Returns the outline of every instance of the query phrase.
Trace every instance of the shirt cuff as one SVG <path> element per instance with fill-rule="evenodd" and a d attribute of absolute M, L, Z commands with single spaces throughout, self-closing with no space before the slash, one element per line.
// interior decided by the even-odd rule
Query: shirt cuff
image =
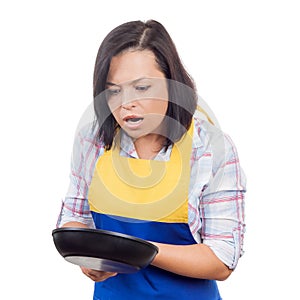
<path fill-rule="evenodd" d="M 233 241 L 217 240 L 208 239 L 203 241 L 203 244 L 207 245 L 221 261 L 231 269 L 235 269 L 237 265 L 239 258 L 242 256 L 243 252 L 242 247 L 237 246 L 240 244 L 238 231 L 234 231 L 233 234 Z"/>

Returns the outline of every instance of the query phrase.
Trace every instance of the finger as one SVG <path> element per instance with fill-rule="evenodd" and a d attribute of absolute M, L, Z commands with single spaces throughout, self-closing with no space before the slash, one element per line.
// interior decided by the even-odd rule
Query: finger
<path fill-rule="evenodd" d="M 92 276 L 93 280 L 98 282 L 99 281 L 103 281 L 109 278 L 117 275 L 117 273 L 109 272 L 105 272 L 97 271 L 99 272 L 94 272 L 91 274 L 90 275 Z"/>
<path fill-rule="evenodd" d="M 91 279 L 96 282 L 104 281 L 105 280 L 110 277 L 115 276 L 118 274 L 114 272 L 107 272 L 95 270 L 90 269 L 82 267 L 81 268 L 82 272 Z"/>

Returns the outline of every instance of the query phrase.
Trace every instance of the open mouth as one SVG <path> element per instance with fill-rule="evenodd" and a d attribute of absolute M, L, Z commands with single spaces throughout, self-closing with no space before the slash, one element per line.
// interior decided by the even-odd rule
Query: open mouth
<path fill-rule="evenodd" d="M 132 119 L 127 119 L 126 122 L 132 123 L 136 123 L 143 120 L 143 118 L 130 118 Z"/>
<path fill-rule="evenodd" d="M 128 117 L 123 120 L 127 123 L 136 124 L 142 121 L 144 118 L 140 117 Z"/>

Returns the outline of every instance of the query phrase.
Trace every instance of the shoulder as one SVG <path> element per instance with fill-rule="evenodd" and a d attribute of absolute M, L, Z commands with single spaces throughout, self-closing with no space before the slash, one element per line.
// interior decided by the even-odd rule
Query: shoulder
<path fill-rule="evenodd" d="M 85 143 L 94 145 L 96 147 L 104 147 L 103 139 L 99 137 L 99 127 L 96 122 L 90 122 L 77 129 L 76 133 L 75 134 L 75 141 L 76 141 L 83 145 Z"/>
<path fill-rule="evenodd" d="M 214 183 L 210 185 L 206 192 L 210 192 L 220 190 L 246 190 L 246 178 L 242 168 L 241 168 L 237 149 L 230 136 L 219 128 L 206 121 L 195 118 L 194 121 L 194 160 L 200 160 L 201 157 L 206 159 L 206 165 L 209 165 L 211 169 L 212 179 Z M 216 188 L 216 183 L 218 184 Z"/>
<path fill-rule="evenodd" d="M 207 121 L 194 116 L 193 119 L 193 123 L 192 123 L 194 127 L 193 130 L 193 148 L 202 148 L 207 149 L 213 143 L 221 138 L 223 139 L 224 138 L 224 134 L 221 130 L 221 129 L 213 125 L 209 122 Z"/>
<path fill-rule="evenodd" d="M 234 143 L 228 134 L 223 132 L 221 129 L 213 125 L 207 121 L 194 117 L 194 121 L 193 148 L 193 156 L 195 160 L 196 160 L 203 156 L 209 157 L 213 161 L 212 168 L 215 170 L 229 161 L 233 161 L 238 162 L 238 154 Z"/>
<path fill-rule="evenodd" d="M 78 128 L 75 134 L 73 149 L 73 158 L 78 161 L 84 160 L 85 161 L 89 159 L 97 157 L 103 154 L 105 145 L 104 145 L 103 141 L 99 136 L 99 126 L 94 122 L 89 122 Z"/>
<path fill-rule="evenodd" d="M 217 144 L 218 146 L 222 146 L 222 149 L 227 148 L 231 148 L 235 147 L 234 143 L 228 134 L 224 132 L 218 127 L 213 125 L 209 122 L 205 120 L 198 118 L 194 116 L 193 118 L 194 130 L 193 139 L 194 147 L 204 147 L 202 146 L 208 147 Z"/>

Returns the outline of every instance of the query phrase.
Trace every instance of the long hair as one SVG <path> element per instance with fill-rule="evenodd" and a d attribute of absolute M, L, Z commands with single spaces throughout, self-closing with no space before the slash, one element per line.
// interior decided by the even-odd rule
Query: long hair
<path fill-rule="evenodd" d="M 167 127 L 166 138 L 164 146 L 167 147 L 180 139 L 185 132 L 190 126 L 197 103 L 195 87 L 193 81 L 185 69 L 181 61 L 174 44 L 170 36 L 162 24 L 153 20 L 146 21 L 148 22 L 136 21 L 128 22 L 121 25 L 112 30 L 104 39 L 99 48 L 95 63 L 93 85 L 94 107 L 99 127 L 99 137 L 102 137 L 104 143 L 107 150 L 111 148 L 116 131 L 119 126 L 109 109 L 105 96 L 106 83 L 111 61 L 113 57 L 128 49 L 137 50 L 149 50 L 153 52 L 155 56 L 157 64 L 167 79 L 169 100 L 165 118 Z M 170 119 L 173 120 L 172 126 L 168 126 Z"/>

